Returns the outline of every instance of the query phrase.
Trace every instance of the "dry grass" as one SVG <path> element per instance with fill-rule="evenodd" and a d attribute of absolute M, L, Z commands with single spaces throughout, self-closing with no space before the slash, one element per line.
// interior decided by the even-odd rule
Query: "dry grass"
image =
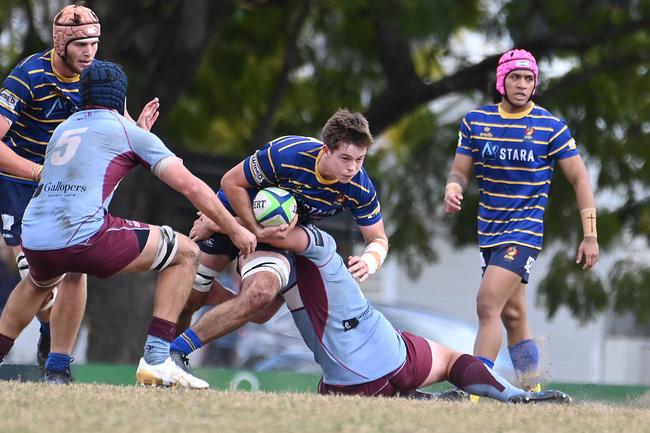
<path fill-rule="evenodd" d="M 650 425 L 650 405 L 641 403 L 634 407 L 576 404 L 569 406 L 517 406 L 494 403 L 446 403 L 383 399 L 324 397 L 312 394 L 227 392 L 211 390 L 196 392 L 177 389 L 151 389 L 102 385 L 76 385 L 68 387 L 55 387 L 36 383 L 0 382 L 0 433 L 60 433 L 91 432 L 95 433 L 232 432 L 324 433 L 331 432 L 371 433 L 378 432 L 533 432 L 538 433 L 615 432 L 620 433 L 647 432 Z"/>

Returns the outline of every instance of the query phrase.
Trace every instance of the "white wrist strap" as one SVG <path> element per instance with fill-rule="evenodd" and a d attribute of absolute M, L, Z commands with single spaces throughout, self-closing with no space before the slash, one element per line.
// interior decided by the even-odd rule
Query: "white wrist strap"
<path fill-rule="evenodd" d="M 365 262 L 369 270 L 369 274 L 374 274 L 382 265 L 386 258 L 388 250 L 388 241 L 384 238 L 377 238 L 367 244 L 361 256 L 361 260 Z"/>

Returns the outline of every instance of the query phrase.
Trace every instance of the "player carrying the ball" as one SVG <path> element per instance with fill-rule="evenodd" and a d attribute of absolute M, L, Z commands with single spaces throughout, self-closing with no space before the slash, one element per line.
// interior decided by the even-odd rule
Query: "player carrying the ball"
<path fill-rule="evenodd" d="M 322 132 L 323 142 L 311 137 L 291 135 L 274 139 L 226 173 L 221 182 L 222 188 L 218 194 L 226 206 L 231 208 L 245 226 L 262 241 L 285 236 L 288 226 L 278 227 L 272 232 L 258 224 L 252 209 L 251 199 L 259 189 L 274 186 L 291 191 L 298 203 L 299 223 L 306 224 L 350 210 L 367 244 L 361 255 L 348 257 L 347 266 L 352 276 L 363 282 L 381 267 L 389 250 L 376 190 L 362 166 L 366 155 L 373 141 L 367 120 L 362 114 L 340 109 L 326 122 Z M 183 357 L 210 341 L 231 332 L 249 321 L 262 322 L 270 318 L 281 304 L 276 296 L 295 284 L 294 258 L 292 253 L 259 243 L 255 253 L 239 259 L 239 267 L 242 278 L 241 292 L 231 294 L 218 284 L 213 284 L 215 278 L 236 256 L 237 252 L 223 235 L 215 233 L 199 244 L 201 251 L 199 270 L 184 315 L 188 324 L 192 313 L 203 305 L 211 289 L 218 292 L 210 295 L 220 303 L 174 341 L 172 350 Z M 189 236 L 194 239 L 204 239 L 211 223 L 202 216 L 195 224 Z"/>

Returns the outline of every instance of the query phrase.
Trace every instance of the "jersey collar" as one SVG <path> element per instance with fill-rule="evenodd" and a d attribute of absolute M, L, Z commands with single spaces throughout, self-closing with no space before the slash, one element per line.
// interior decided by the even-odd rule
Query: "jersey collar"
<path fill-rule="evenodd" d="M 53 48 L 50 52 L 50 62 L 52 70 L 56 78 L 61 82 L 67 83 L 78 82 L 80 78 L 79 74 L 74 75 L 76 76 L 70 77 L 66 77 L 60 74 L 55 67 L 54 61 L 54 57 L 56 54 L 55 55 Z"/>
<path fill-rule="evenodd" d="M 315 168 L 315 170 L 314 170 L 316 178 L 319 183 L 327 185 L 331 185 L 337 183 L 338 181 L 337 179 L 331 180 L 325 179 L 319 171 L 318 169 L 318 165 L 321 158 L 323 154 L 323 150 L 321 149 L 316 159 Z"/>
<path fill-rule="evenodd" d="M 520 119 L 528 115 L 532 111 L 535 106 L 535 104 L 531 102 L 529 105 L 529 108 L 522 112 L 518 113 L 509 113 L 503 110 L 502 107 L 501 103 L 498 104 L 498 110 L 500 117 L 504 118 L 505 119 Z"/>

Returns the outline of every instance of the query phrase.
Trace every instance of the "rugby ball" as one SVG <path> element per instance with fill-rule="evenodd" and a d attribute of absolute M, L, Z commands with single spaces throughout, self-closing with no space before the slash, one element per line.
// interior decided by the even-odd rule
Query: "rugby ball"
<path fill-rule="evenodd" d="M 297 211 L 297 202 L 290 192 L 277 187 L 268 187 L 259 191 L 254 198 L 252 205 L 254 214 L 258 222 L 264 227 L 272 227 L 290 223 L 293 219 Z"/>

